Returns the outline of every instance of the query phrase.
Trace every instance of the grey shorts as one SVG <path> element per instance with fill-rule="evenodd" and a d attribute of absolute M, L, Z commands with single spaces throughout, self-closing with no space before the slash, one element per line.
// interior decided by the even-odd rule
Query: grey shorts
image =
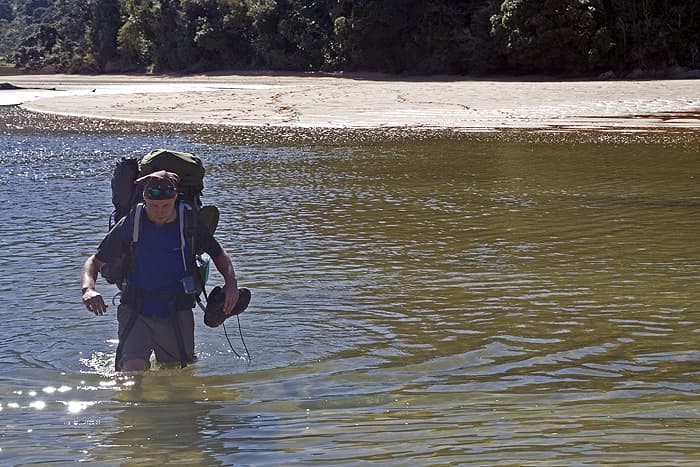
<path fill-rule="evenodd" d="M 194 361 L 194 317 L 191 309 L 178 311 L 173 315 L 167 317 L 145 316 L 141 314 L 137 315 L 134 323 L 127 335 L 123 336 L 127 324 L 135 311 L 128 305 L 120 304 L 117 312 L 119 327 L 119 334 L 121 346 L 121 362 L 134 359 L 148 362 L 153 352 L 155 353 L 156 361 L 161 364 L 167 365 L 180 364 L 181 360 L 179 343 L 179 338 L 176 331 L 175 319 L 178 320 L 187 364 Z"/>

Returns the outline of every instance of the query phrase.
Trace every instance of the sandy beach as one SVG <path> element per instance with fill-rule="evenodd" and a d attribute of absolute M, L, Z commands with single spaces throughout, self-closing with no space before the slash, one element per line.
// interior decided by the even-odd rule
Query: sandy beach
<path fill-rule="evenodd" d="M 595 129 L 610 131 L 646 131 L 670 129 L 700 130 L 700 80 L 588 81 L 536 81 L 459 79 L 454 77 L 409 78 L 379 75 L 297 75 L 265 75 L 203 75 L 179 77 L 110 75 L 105 76 L 43 75 L 0 76 L 0 82 L 20 88 L 0 90 L 0 105 L 20 105 L 28 110 L 64 115 L 106 119 L 243 126 L 266 126 L 308 128 L 381 128 L 452 129 L 462 131 L 495 131 L 505 129 L 539 129 L 562 130 Z"/>

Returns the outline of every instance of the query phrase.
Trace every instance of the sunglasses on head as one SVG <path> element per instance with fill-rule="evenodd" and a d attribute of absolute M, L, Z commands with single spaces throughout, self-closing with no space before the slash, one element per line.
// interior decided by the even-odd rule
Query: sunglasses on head
<path fill-rule="evenodd" d="M 177 191 L 173 188 L 160 188 L 152 187 L 150 188 L 146 188 L 145 193 L 148 198 L 156 200 L 169 199 L 173 198 L 177 195 Z"/>

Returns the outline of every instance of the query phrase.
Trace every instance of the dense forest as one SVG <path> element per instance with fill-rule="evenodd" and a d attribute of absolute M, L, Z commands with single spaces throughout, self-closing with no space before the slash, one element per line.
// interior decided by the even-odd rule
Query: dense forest
<path fill-rule="evenodd" d="M 412 74 L 450 74 L 473 75 L 496 74 L 544 74 L 561 76 L 624 75 L 631 73 L 664 73 L 673 69 L 700 69 L 700 1 L 643 0 L 0 0 L 0 61 L 28 71 L 80 73 L 149 72 L 200 72 L 216 70 L 342 71 L 366 71 Z"/>

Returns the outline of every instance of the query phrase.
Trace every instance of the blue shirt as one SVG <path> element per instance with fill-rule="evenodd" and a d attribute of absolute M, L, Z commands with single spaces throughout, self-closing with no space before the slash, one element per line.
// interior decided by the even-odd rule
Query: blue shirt
<path fill-rule="evenodd" d="M 146 315 L 165 316 L 169 315 L 167 296 L 173 296 L 183 290 L 181 280 L 192 273 L 192 258 L 187 240 L 185 241 L 184 262 L 182 249 L 179 216 L 172 222 L 159 226 L 150 221 L 144 211 L 139 239 L 136 244 L 127 277 L 127 284 L 145 292 L 142 303 L 141 312 Z M 122 255 L 129 252 L 132 234 L 130 216 L 126 216 L 115 225 L 98 247 L 96 258 L 106 263 L 115 261 Z M 195 243 L 213 258 L 219 255 L 222 249 L 203 222 L 197 216 L 198 222 Z"/>

